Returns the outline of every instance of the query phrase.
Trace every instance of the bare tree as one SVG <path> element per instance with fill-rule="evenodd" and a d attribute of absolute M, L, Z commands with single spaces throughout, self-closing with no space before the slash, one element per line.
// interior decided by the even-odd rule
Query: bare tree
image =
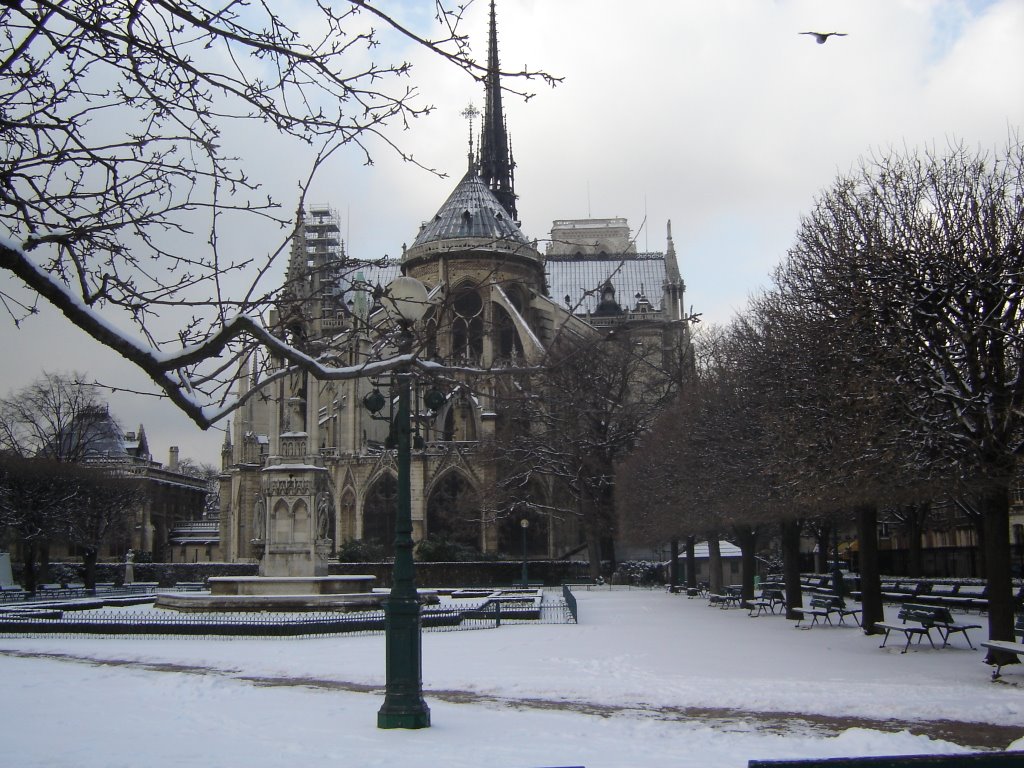
<path fill-rule="evenodd" d="M 84 572 L 83 582 L 86 588 L 94 590 L 96 582 L 96 565 L 101 548 L 119 535 L 125 536 L 130 513 L 142 502 L 143 495 L 138 479 L 122 469 L 106 467 L 93 467 L 78 465 L 69 475 L 69 490 L 73 495 L 61 521 L 61 532 L 68 542 L 78 547 L 82 553 Z"/>
<path fill-rule="evenodd" d="M 893 373 L 889 387 L 901 400 L 907 415 L 903 459 L 919 464 L 921 457 L 963 478 L 983 514 L 991 638 L 1012 639 L 1013 629 L 1008 513 L 1010 494 L 1023 432 L 1024 282 L 1024 146 L 1018 140 L 996 155 L 953 146 L 948 153 L 891 153 L 864 161 L 856 173 L 839 179 L 820 199 L 803 223 L 789 261 L 790 285 L 830 316 L 850 319 L 871 342 L 858 348 L 864 360 L 876 362 L 898 350 L 901 370 Z"/>
<path fill-rule="evenodd" d="M 280 296 L 266 285 L 268 272 L 286 248 L 295 225 L 291 204 L 284 212 L 229 148 L 231 131 L 258 124 L 304 148 L 307 161 L 299 176 L 299 209 L 312 179 L 326 159 L 343 149 L 360 152 L 369 164 L 377 146 L 420 165 L 390 137 L 389 126 L 404 128 L 433 109 L 409 81 L 410 63 L 377 60 L 378 45 L 391 40 L 410 41 L 482 81 L 488 69 L 476 61 L 459 26 L 466 4 L 451 8 L 442 0 L 434 2 L 437 34 L 425 34 L 366 0 L 286 6 L 205 1 L 39 0 L 0 4 L 0 132 L 6 155 L 0 163 L 0 267 L 25 286 L 0 289 L 0 303 L 16 325 L 35 312 L 38 301 L 48 302 L 87 333 L 137 366 L 199 426 L 206 428 L 238 405 L 229 388 L 242 362 L 261 344 L 279 359 L 317 373 L 320 380 L 366 375 L 366 366 L 348 367 L 314 356 L 267 327 L 265 313 Z M 235 253 L 222 242 L 225 225 L 264 220 L 281 227 L 282 240 L 259 259 Z M 502 72 L 507 77 L 554 79 L 540 72 Z M 410 362 L 400 359 L 381 364 L 378 370 Z"/>
<path fill-rule="evenodd" d="M 28 386 L 0 400 L 0 450 L 22 457 L 43 457 L 61 461 L 78 462 L 99 451 L 117 435 L 111 432 L 116 426 L 95 387 L 85 384 L 82 373 L 60 374 L 44 372 L 41 377 Z"/>
<path fill-rule="evenodd" d="M 8 529 L 19 544 L 23 570 L 22 584 L 29 591 L 35 591 L 41 572 L 46 573 L 46 549 L 49 543 L 64 531 L 69 512 L 73 507 L 78 489 L 75 465 L 46 458 L 29 459 L 0 453 L 0 529 Z"/>
<path fill-rule="evenodd" d="M 515 381 L 508 382 L 502 404 L 504 430 L 487 449 L 499 466 L 499 488 L 490 503 L 501 515 L 525 502 L 536 503 L 528 495 L 537 482 L 554 489 L 550 512 L 556 517 L 575 517 L 583 529 L 593 577 L 599 576 L 601 559 L 612 559 L 611 542 L 615 532 L 615 469 L 678 389 L 683 361 L 678 354 L 666 354 L 660 334 L 644 335 L 644 329 L 633 331 L 622 327 L 588 341 L 560 341 L 550 353 L 544 372 L 533 375 L 531 387 L 519 387 Z"/>

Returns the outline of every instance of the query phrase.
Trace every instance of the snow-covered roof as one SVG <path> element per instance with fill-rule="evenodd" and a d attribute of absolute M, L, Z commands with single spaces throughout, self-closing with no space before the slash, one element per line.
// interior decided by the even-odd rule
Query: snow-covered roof
<path fill-rule="evenodd" d="M 720 553 L 721 557 L 727 558 L 740 557 L 742 552 L 736 545 L 722 539 L 719 543 Z M 695 558 L 709 558 L 708 543 L 705 541 L 696 543 L 694 549 Z M 685 552 L 681 552 L 679 558 L 684 560 L 686 556 Z"/>

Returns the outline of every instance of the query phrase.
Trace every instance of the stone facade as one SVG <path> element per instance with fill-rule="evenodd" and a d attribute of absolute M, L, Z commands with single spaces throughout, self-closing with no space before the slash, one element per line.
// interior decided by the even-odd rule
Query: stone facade
<path fill-rule="evenodd" d="M 527 370 L 542 363 L 559 339 L 589 340 L 629 327 L 633 339 L 666 359 L 686 353 L 688 330 L 683 310 L 684 289 L 669 228 L 665 253 L 636 253 L 626 219 L 555 220 L 546 254 L 524 235 L 516 219 L 511 157 L 500 106 L 494 13 L 492 7 L 487 99 L 480 158 L 470 154 L 467 172 L 433 217 L 423 222 L 399 261 L 357 262 L 345 257 L 337 215 L 326 205 L 300 212 L 286 281 L 276 313 L 270 319 L 271 331 L 337 368 L 369 366 L 396 353 L 394 320 L 388 320 L 381 300 L 390 282 L 400 274 L 419 279 L 429 290 L 427 315 L 413 328 L 416 359 L 443 363 L 444 374 L 417 377 L 412 388 L 413 441 L 411 479 L 413 537 L 438 536 L 478 551 L 518 556 L 524 546 L 519 515 L 498 512 L 480 500 L 497 484 L 496 463 L 481 460 L 480 446 L 503 429 L 500 406 L 520 383 L 513 375 L 487 376 L 482 372 Z M 223 451 L 221 547 L 228 562 L 271 557 L 264 529 L 274 504 L 283 503 L 294 521 L 297 498 L 273 491 L 284 475 L 320 478 L 332 505 L 325 531 L 302 544 L 325 551 L 351 541 L 375 542 L 387 555 L 393 540 L 397 470 L 389 436 L 393 373 L 323 382 L 300 370 L 285 371 L 281 360 L 253 358 L 238 380 L 238 395 L 244 398 Z M 562 557 L 579 550 L 583 535 L 573 515 L 536 514 L 525 533 L 525 547 L 532 557 Z M 547 510 L 566 505 L 551 481 L 537 480 L 529 485 L 530 509 Z M 363 407 L 365 397 L 379 391 L 384 408 L 377 417 Z M 306 508 L 315 495 L 305 494 Z"/>

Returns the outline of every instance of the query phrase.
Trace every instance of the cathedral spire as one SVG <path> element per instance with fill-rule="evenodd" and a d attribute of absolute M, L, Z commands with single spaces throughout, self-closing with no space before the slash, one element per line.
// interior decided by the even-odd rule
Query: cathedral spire
<path fill-rule="evenodd" d="M 293 292 L 298 283 L 304 278 L 307 271 L 305 241 L 305 212 L 301 197 L 296 212 L 296 224 L 292 239 L 287 275 L 287 282 L 291 284 Z"/>
<path fill-rule="evenodd" d="M 513 178 L 513 167 L 501 101 L 500 68 L 498 53 L 495 2 L 491 0 L 487 73 L 485 77 L 485 107 L 481 130 L 480 175 L 494 195 L 514 220 L 518 221 Z"/>

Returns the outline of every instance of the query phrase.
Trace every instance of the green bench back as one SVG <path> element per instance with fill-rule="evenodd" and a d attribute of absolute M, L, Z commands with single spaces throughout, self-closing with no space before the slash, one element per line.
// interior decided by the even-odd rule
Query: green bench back
<path fill-rule="evenodd" d="M 949 768 L 1020 768 L 1024 763 L 1024 752 L 996 752 L 943 755 L 925 755 L 839 758 L 805 760 L 748 760 L 748 768 Z"/>
<path fill-rule="evenodd" d="M 948 608 L 937 606 L 926 606 L 910 604 L 904 604 L 899 613 L 899 620 L 904 621 L 910 620 L 919 622 L 924 625 L 941 624 L 951 624 L 955 622 Z"/>

